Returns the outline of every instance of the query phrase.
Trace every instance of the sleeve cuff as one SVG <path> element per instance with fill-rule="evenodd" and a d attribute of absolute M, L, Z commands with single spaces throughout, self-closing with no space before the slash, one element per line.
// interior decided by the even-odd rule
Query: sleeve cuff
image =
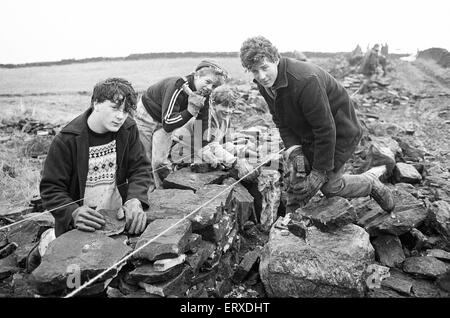
<path fill-rule="evenodd" d="M 285 159 L 289 158 L 289 157 L 293 150 L 298 149 L 296 148 L 301 148 L 301 146 L 299 145 L 294 145 L 290 147 L 284 151 L 284 153 Z"/>

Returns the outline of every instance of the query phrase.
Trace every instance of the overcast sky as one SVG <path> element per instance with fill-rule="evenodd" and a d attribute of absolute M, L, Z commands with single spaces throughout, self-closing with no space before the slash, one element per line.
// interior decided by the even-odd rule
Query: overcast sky
<path fill-rule="evenodd" d="M 311 0 L 307 2 L 296 0 L 141 0 L 0 0 L 0 63 L 21 63 L 39 61 L 50 61 L 73 58 L 126 56 L 133 53 L 188 51 L 238 51 L 242 42 L 250 36 L 262 35 L 268 38 L 282 51 L 350 51 L 359 43 L 363 49 L 378 42 L 389 44 L 390 53 L 411 53 L 431 47 L 441 47 L 450 50 L 450 1 L 446 0 L 358 0 Z"/>

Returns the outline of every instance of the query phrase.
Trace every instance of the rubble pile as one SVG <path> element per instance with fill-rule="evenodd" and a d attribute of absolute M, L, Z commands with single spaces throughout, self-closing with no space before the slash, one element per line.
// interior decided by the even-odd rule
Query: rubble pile
<path fill-rule="evenodd" d="M 16 130 L 20 131 L 24 133 L 38 135 L 38 136 L 55 135 L 59 131 L 60 127 L 59 125 L 55 125 L 48 123 L 43 123 L 39 121 L 33 119 L 27 118 L 22 118 L 16 121 L 14 120 L 9 120 L 7 121 L 3 119 L 0 123 L 0 130 L 10 134 Z"/>
<path fill-rule="evenodd" d="M 306 206 L 297 210 L 294 214 L 279 218 L 271 229 L 268 243 L 264 247 L 260 264 L 261 277 L 268 295 L 278 297 L 450 297 L 449 281 L 450 273 L 450 260 L 447 256 L 450 251 L 449 231 L 450 217 L 450 170 L 434 159 L 433 155 L 416 136 L 418 128 L 408 122 L 391 123 L 381 120 L 379 114 L 396 107 L 413 107 L 418 99 L 429 98 L 424 94 L 413 94 L 405 90 L 389 87 L 389 81 L 373 83 L 369 93 L 353 95 L 358 104 L 358 112 L 364 127 L 364 136 L 352 159 L 347 163 L 346 170 L 350 173 L 362 173 L 370 169 L 393 190 L 396 205 L 394 218 L 380 208 L 370 197 L 348 200 L 341 198 L 326 198 L 318 195 Z M 343 78 L 343 85 L 351 91 L 356 91 L 363 81 L 357 73 Z"/>

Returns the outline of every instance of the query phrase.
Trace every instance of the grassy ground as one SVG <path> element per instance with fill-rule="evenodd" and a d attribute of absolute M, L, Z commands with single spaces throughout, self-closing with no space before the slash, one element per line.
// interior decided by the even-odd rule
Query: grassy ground
<path fill-rule="evenodd" d="M 201 58 L 184 58 L 182 59 L 159 59 L 131 61 L 101 62 L 60 66 L 38 67 L 11 69 L 0 69 L 0 95 L 10 94 L 19 95 L 56 93 L 61 94 L 84 92 L 90 92 L 97 81 L 110 77 L 123 77 L 131 81 L 137 90 L 144 90 L 151 84 L 165 77 L 181 75 L 186 75 L 194 70 L 195 66 L 201 61 Z M 217 58 L 216 60 L 228 70 L 232 77 L 236 78 L 249 79 L 248 75 L 244 71 L 237 57 L 235 58 Z"/>
<path fill-rule="evenodd" d="M 10 136 L 10 140 L 0 143 L 0 210 L 3 211 L 23 206 L 27 206 L 32 197 L 39 194 L 39 189 L 40 173 L 43 163 L 43 159 L 34 159 L 26 156 L 26 151 L 27 145 L 30 141 L 30 136 L 24 133 L 16 132 Z M 6 134 L 0 134 L 0 138 L 6 136 Z"/>

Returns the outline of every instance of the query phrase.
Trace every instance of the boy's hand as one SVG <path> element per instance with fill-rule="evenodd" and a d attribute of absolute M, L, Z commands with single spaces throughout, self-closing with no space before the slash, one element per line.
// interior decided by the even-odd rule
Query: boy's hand
<path fill-rule="evenodd" d="M 247 181 L 254 181 L 258 177 L 260 173 L 259 169 L 256 169 L 244 159 L 237 159 L 234 166 L 238 173 L 237 177 L 240 179 L 246 176 L 245 179 Z"/>
<path fill-rule="evenodd" d="M 201 149 L 200 152 L 201 157 L 203 161 L 210 164 L 212 168 L 216 168 L 220 163 L 219 159 L 214 155 L 209 145 L 207 145 Z"/>
<path fill-rule="evenodd" d="M 189 113 L 190 113 L 194 116 L 197 116 L 203 106 L 204 106 L 205 98 L 201 96 L 196 94 L 193 94 L 188 97 L 188 105 L 187 109 Z"/>
<path fill-rule="evenodd" d="M 125 217 L 126 219 L 126 223 L 125 228 L 129 234 L 141 234 L 145 230 L 147 221 L 147 217 L 145 212 L 143 211 L 141 203 L 138 199 L 134 198 L 127 201 L 119 210 L 117 216 L 119 220 Z"/>
<path fill-rule="evenodd" d="M 84 231 L 93 232 L 96 230 L 100 229 L 105 225 L 105 221 L 103 216 L 99 213 L 93 209 L 84 205 L 73 211 L 72 216 L 74 223 L 75 228 Z"/>

